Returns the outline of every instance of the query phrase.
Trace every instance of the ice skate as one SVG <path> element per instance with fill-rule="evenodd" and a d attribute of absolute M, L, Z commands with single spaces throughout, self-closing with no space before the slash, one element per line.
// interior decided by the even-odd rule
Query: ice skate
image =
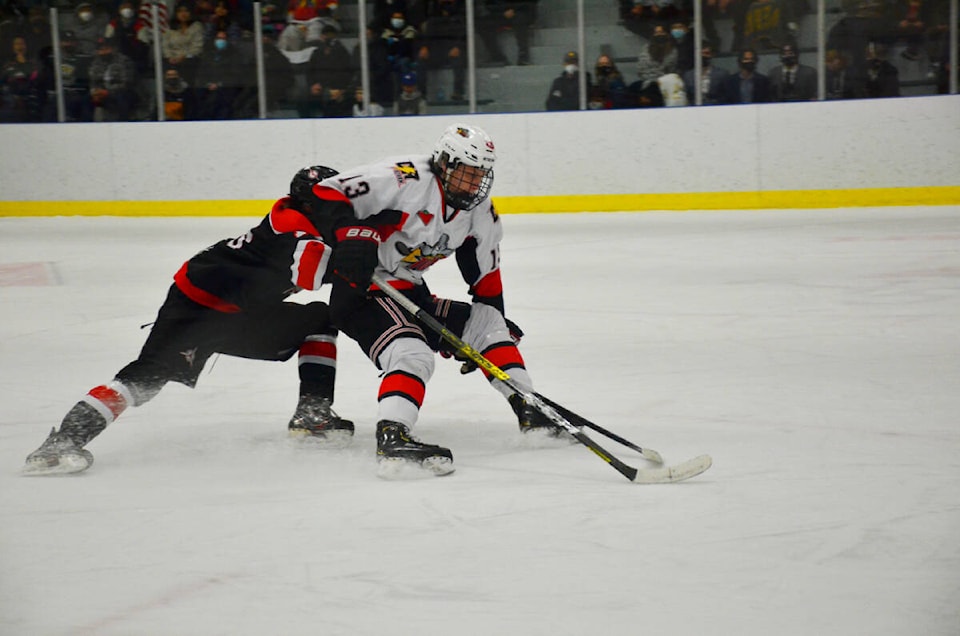
<path fill-rule="evenodd" d="M 428 474 L 440 476 L 452 473 L 454 469 L 451 450 L 440 446 L 423 443 L 413 436 L 406 425 L 388 420 L 381 420 L 377 426 L 377 442 L 378 476 L 387 479 L 401 479 L 422 476 L 425 470 Z"/>
<path fill-rule="evenodd" d="M 538 410 L 527 403 L 520 394 L 515 393 L 509 397 L 509 402 L 518 418 L 520 431 L 526 435 L 533 435 L 539 437 L 559 439 L 571 442 L 577 441 L 569 433 L 553 422 Z"/>
<path fill-rule="evenodd" d="M 306 439 L 330 448 L 342 448 L 350 443 L 354 434 L 354 422 L 339 417 L 331 408 L 331 400 L 327 398 L 313 399 L 302 399 L 288 425 L 288 430 L 291 437 Z"/>
<path fill-rule="evenodd" d="M 93 457 L 90 452 L 78 446 L 72 439 L 53 428 L 49 436 L 39 448 L 27 457 L 22 473 L 26 475 L 58 475 L 82 472 L 93 464 Z"/>

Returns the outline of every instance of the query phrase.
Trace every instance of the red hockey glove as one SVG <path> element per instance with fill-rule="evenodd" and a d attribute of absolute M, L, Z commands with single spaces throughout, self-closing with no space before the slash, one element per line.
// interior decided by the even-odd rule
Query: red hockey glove
<path fill-rule="evenodd" d="M 334 275 L 340 278 L 359 292 L 365 293 L 370 284 L 370 280 L 378 263 L 378 250 L 381 238 L 377 231 L 373 228 L 361 226 L 348 226 L 336 230 L 337 244 L 331 257 L 331 269 Z"/>

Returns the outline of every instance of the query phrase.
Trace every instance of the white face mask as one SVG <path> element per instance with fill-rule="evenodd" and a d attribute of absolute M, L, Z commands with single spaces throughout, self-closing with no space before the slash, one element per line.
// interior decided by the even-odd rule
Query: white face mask
<path fill-rule="evenodd" d="M 120 10 L 120 15 L 124 18 L 130 19 L 129 18 L 133 17 L 134 13 L 133 9 L 128 7 L 124 8 Z"/>
<path fill-rule="evenodd" d="M 92 12 L 85 11 L 78 13 L 78 16 L 80 20 L 85 22 L 89 21 L 92 17 Z"/>
<path fill-rule="evenodd" d="M 391 19 L 391 24 L 392 28 L 398 30 L 403 28 L 406 22 L 402 19 Z"/>
<path fill-rule="evenodd" d="M 566 73 L 570 74 L 574 74 L 578 71 L 578 66 L 575 64 L 567 64 L 569 65 L 565 65 L 564 69 Z"/>

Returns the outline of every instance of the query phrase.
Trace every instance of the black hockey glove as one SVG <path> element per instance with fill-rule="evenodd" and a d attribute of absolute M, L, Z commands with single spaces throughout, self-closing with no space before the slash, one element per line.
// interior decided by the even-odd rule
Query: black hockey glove
<path fill-rule="evenodd" d="M 468 374 L 476 370 L 478 366 L 474 361 L 466 357 L 459 352 L 455 352 L 452 356 L 456 359 L 463 362 L 460 369 L 460 373 L 464 375 Z M 510 336 L 515 345 L 519 345 L 520 341 L 524 334 L 517 324 L 509 319 L 504 318 L 510 333 Z"/>
<path fill-rule="evenodd" d="M 378 250 L 381 239 L 377 231 L 373 228 L 362 226 L 349 226 L 336 230 L 337 244 L 333 251 L 331 259 L 331 269 L 334 274 L 360 293 L 366 293 L 370 284 L 370 280 L 378 263 Z"/>

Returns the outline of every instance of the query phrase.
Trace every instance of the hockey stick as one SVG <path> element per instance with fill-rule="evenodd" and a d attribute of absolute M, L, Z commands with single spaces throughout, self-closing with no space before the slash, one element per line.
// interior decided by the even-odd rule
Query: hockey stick
<path fill-rule="evenodd" d="M 522 396 L 524 400 L 610 465 L 633 483 L 667 483 L 685 480 L 700 474 L 711 466 L 713 460 L 707 455 L 699 456 L 676 465 L 645 469 L 640 469 L 627 465 L 602 447 L 559 413 L 536 394 L 525 390 L 514 382 L 510 376 L 461 339 L 419 306 L 390 285 L 382 276 L 374 274 L 372 281 L 383 293 L 396 302 L 407 312 L 439 335 L 450 344 L 463 356 L 471 360 L 481 368 Z"/>
<path fill-rule="evenodd" d="M 644 459 L 659 464 L 663 464 L 663 458 L 657 451 L 649 448 L 643 448 L 610 431 L 553 401 L 539 393 L 536 393 L 537 396 L 576 426 L 591 428 L 597 432 L 629 448 L 638 452 Z"/>

